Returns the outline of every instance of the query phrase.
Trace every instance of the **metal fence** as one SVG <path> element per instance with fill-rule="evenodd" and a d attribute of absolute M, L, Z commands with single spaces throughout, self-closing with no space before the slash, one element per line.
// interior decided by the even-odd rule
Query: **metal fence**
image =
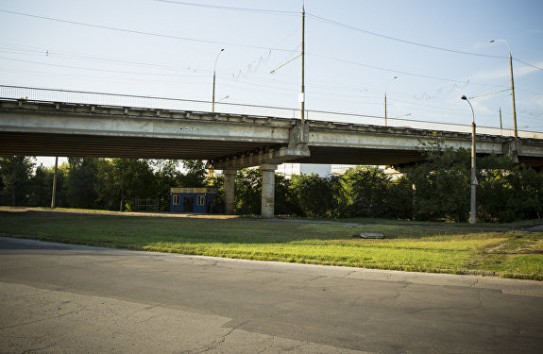
<path fill-rule="evenodd" d="M 159 97 L 69 90 L 0 85 L 0 97 L 7 99 L 25 99 L 35 101 L 48 101 L 81 104 L 88 104 L 142 108 L 207 112 L 211 111 L 211 101 L 206 101 Z M 219 113 L 237 114 L 283 118 L 301 118 L 299 109 L 291 108 L 215 102 L 215 111 Z M 381 126 L 385 125 L 384 117 L 324 111 L 307 110 L 305 119 L 312 120 Z M 456 132 L 471 133 L 471 125 L 451 124 L 438 122 L 392 118 L 388 118 L 386 126 Z M 499 136 L 513 137 L 515 132 L 511 129 L 506 129 L 478 126 L 476 133 Z M 524 138 L 543 139 L 543 132 L 518 131 L 518 136 Z"/>

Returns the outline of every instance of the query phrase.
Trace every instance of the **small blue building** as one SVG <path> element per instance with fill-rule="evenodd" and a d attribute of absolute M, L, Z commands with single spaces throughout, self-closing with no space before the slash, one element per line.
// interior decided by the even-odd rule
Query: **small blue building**
<path fill-rule="evenodd" d="M 214 210 L 215 200 L 217 193 L 216 188 L 189 188 L 173 187 L 171 189 L 170 208 L 170 212 L 189 213 L 212 213 Z"/>

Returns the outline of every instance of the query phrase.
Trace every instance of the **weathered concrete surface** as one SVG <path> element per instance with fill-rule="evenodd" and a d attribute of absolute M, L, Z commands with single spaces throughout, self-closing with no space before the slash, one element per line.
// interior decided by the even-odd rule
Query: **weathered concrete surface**
<path fill-rule="evenodd" d="M 291 161 L 310 163 L 368 164 L 400 165 L 421 160 L 420 144 L 434 141 L 436 134 L 442 137 L 446 147 L 470 149 L 471 145 L 471 134 L 463 132 L 440 131 L 432 126 L 427 129 L 417 129 L 405 127 L 386 127 L 363 124 L 343 123 L 307 120 L 303 128 L 297 119 L 276 118 L 272 117 L 127 107 L 4 99 L 0 99 L 0 153 L 48 156 L 80 156 L 191 159 L 202 159 L 214 162 L 218 169 L 236 169 L 268 163 L 276 164 Z M 477 139 L 478 154 L 508 154 L 511 150 L 512 138 L 496 135 L 478 134 Z M 543 160 L 543 141 L 538 134 L 537 138 L 519 138 L 519 158 L 526 159 L 526 163 L 540 168 Z M 267 158 L 266 153 L 271 153 L 272 159 Z"/>
<path fill-rule="evenodd" d="M 543 343 L 543 283 L 479 277 L 364 270 L 360 269 L 245 261 L 115 250 L 0 238 L 0 353 L 100 353 L 363 353 L 539 353 Z"/>

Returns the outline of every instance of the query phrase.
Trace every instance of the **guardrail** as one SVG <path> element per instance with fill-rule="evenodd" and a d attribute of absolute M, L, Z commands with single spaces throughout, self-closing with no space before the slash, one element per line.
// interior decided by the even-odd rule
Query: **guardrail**
<path fill-rule="evenodd" d="M 48 101 L 81 104 L 88 104 L 172 110 L 196 111 L 207 112 L 211 111 L 211 101 L 206 101 L 150 96 L 131 95 L 71 90 L 40 88 L 5 85 L 0 85 L 0 98 L 11 99 L 24 99 L 36 101 Z M 300 119 L 300 113 L 299 109 L 281 107 L 261 106 L 256 105 L 215 102 L 215 111 L 219 113 L 237 114 L 283 118 L 289 118 Z M 334 112 L 308 110 L 305 119 L 312 120 L 384 126 L 384 117 Z M 437 122 L 392 118 L 388 118 L 387 125 L 393 127 L 398 127 L 468 133 L 471 133 L 471 125 L 452 124 Z M 477 133 L 491 135 L 513 137 L 515 132 L 511 129 L 506 129 L 478 126 Z M 518 136 L 524 138 L 543 139 L 543 132 L 518 131 Z"/>

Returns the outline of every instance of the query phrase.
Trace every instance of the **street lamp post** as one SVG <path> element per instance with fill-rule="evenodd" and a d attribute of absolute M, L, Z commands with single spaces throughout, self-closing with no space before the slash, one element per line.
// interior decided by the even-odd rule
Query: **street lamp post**
<path fill-rule="evenodd" d="M 58 156 L 56 156 L 55 159 L 54 172 L 53 179 L 52 194 L 51 203 L 51 207 L 52 209 L 56 208 L 56 198 L 57 184 L 58 164 Z"/>
<path fill-rule="evenodd" d="M 384 99 L 384 110 L 385 126 L 387 126 L 388 115 L 387 112 L 387 91 L 388 87 L 393 80 L 397 79 L 397 76 L 395 76 L 389 80 L 385 88 Z"/>
<path fill-rule="evenodd" d="M 301 141 L 304 141 L 304 133 L 303 127 L 305 120 L 305 7 L 303 4 L 302 9 L 302 32 L 301 55 L 301 90 L 299 98 L 300 104 L 300 115 L 302 127 L 301 132 Z"/>
<path fill-rule="evenodd" d="M 224 50 L 224 48 L 220 50 L 216 57 L 215 64 L 214 63 L 213 78 L 212 97 L 212 112 L 215 112 L 215 98 L 216 80 L 216 68 L 218 59 L 220 55 Z"/>
<path fill-rule="evenodd" d="M 516 108 L 515 89 L 514 82 L 513 61 L 511 49 L 509 44 L 506 40 L 498 39 L 495 40 L 491 40 L 490 43 L 501 42 L 505 43 L 507 45 L 509 57 L 510 79 L 511 84 L 512 98 L 513 124 L 514 122 L 514 136 L 515 140 L 514 145 L 513 158 L 516 159 L 518 151 L 518 140 L 517 119 Z"/>
<path fill-rule="evenodd" d="M 469 223 L 473 225 L 476 221 L 476 187 L 478 183 L 476 175 L 476 128 L 474 111 L 470 101 L 464 94 L 461 99 L 467 101 L 471 109 L 472 113 L 472 135 L 471 158 L 470 181 L 471 190 L 470 197 L 470 208 Z"/>

